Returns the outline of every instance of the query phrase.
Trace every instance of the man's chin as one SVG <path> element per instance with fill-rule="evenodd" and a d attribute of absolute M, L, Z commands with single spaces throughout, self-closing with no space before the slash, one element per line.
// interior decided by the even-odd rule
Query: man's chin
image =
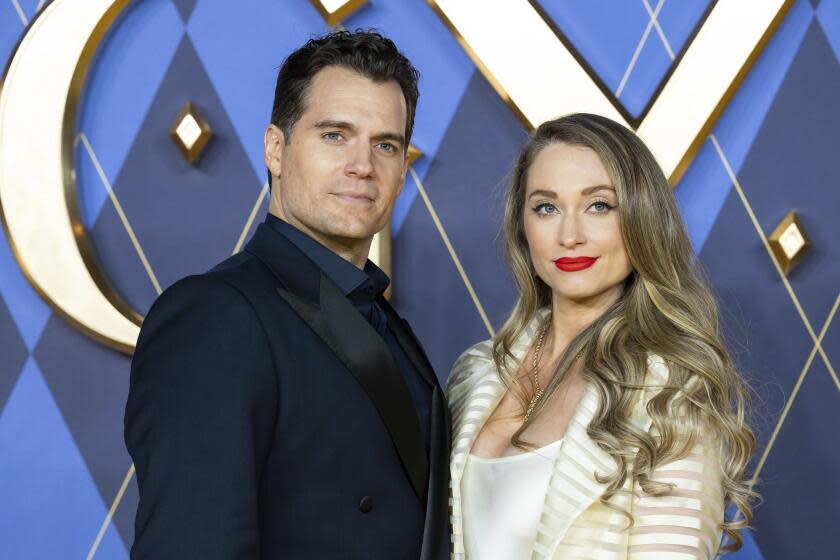
<path fill-rule="evenodd" d="M 330 237 L 339 240 L 343 240 L 346 244 L 367 242 L 374 237 L 378 230 L 374 226 L 359 224 L 331 224 L 327 231 L 322 232 Z"/>

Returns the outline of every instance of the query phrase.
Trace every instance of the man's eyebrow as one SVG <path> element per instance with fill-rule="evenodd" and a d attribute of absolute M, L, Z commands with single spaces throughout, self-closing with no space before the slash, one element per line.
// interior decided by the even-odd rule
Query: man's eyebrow
<path fill-rule="evenodd" d="M 615 190 L 612 186 L 608 185 L 596 185 L 582 189 L 581 194 L 585 195 L 589 195 L 601 190 L 609 190 L 615 192 Z"/>
<path fill-rule="evenodd" d="M 314 124 L 314 128 L 323 129 L 329 128 L 338 129 L 348 130 L 353 131 L 356 127 L 351 123 L 346 121 L 334 120 L 328 120 L 319 121 Z"/>
<path fill-rule="evenodd" d="M 383 132 L 373 136 L 373 139 L 379 141 L 386 140 L 390 140 L 400 144 L 401 145 L 405 145 L 405 139 L 404 135 L 398 133 L 390 132 Z"/>

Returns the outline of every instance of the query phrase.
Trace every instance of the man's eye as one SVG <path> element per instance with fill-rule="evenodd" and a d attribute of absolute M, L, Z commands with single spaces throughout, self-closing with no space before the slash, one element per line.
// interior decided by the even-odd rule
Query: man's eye
<path fill-rule="evenodd" d="M 384 142 L 379 144 L 378 143 L 379 150 L 380 149 L 388 153 L 394 153 L 397 151 L 397 147 L 390 143 Z"/>
<path fill-rule="evenodd" d="M 340 141 L 342 138 L 341 133 L 335 132 L 330 132 L 323 134 L 321 137 L 329 141 L 334 142 Z"/>

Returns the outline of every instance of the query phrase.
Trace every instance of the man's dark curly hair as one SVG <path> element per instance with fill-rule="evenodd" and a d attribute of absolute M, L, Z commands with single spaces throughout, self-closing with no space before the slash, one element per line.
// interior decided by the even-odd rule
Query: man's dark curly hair
<path fill-rule="evenodd" d="M 391 40 L 374 31 L 366 30 L 333 32 L 310 40 L 287 57 L 278 73 L 271 122 L 283 131 L 287 144 L 290 140 L 293 129 L 305 109 L 306 93 L 314 75 L 323 68 L 330 66 L 340 66 L 354 71 L 376 82 L 397 81 L 405 98 L 407 113 L 405 131 L 406 149 L 412 133 L 416 106 L 419 94 L 418 85 L 419 73 Z"/>

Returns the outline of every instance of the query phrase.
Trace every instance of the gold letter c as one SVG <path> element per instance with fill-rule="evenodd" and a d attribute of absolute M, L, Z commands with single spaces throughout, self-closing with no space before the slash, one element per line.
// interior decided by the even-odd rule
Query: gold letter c
<path fill-rule="evenodd" d="M 97 264 L 79 217 L 73 166 L 73 141 L 79 95 L 93 55 L 108 28 L 129 0 L 54 0 L 34 21 L 20 43 L 0 84 L 0 217 L 17 262 L 33 287 L 58 313 L 92 337 L 126 353 L 132 353 L 138 336 L 141 319 L 108 285 Z"/>

